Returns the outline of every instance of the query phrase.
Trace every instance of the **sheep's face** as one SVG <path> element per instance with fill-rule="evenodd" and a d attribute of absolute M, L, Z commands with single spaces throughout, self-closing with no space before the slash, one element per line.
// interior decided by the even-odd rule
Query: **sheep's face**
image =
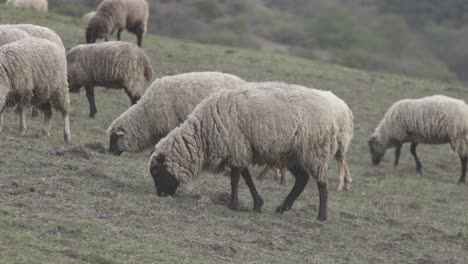
<path fill-rule="evenodd" d="M 95 43 L 97 39 L 100 39 L 105 38 L 108 34 L 108 30 L 107 26 L 104 21 L 98 20 L 93 20 L 87 28 L 86 31 L 86 41 L 88 44 L 91 43 Z"/>
<path fill-rule="evenodd" d="M 157 190 L 157 196 L 164 197 L 169 195 L 172 196 L 174 195 L 179 185 L 179 181 L 171 174 L 167 170 L 165 162 L 165 157 L 162 155 L 158 155 L 152 159 L 150 167 L 150 172 L 153 178 L 155 186 Z"/>
<path fill-rule="evenodd" d="M 368 143 L 370 150 L 372 161 L 372 162 L 374 165 L 378 165 L 381 161 L 385 153 L 386 149 L 384 145 L 375 137 L 374 136 L 369 139 Z"/>
<path fill-rule="evenodd" d="M 125 131 L 122 129 L 118 129 L 117 131 L 113 131 L 110 133 L 110 137 L 109 152 L 117 156 L 120 156 L 124 151 L 124 146 Z"/>

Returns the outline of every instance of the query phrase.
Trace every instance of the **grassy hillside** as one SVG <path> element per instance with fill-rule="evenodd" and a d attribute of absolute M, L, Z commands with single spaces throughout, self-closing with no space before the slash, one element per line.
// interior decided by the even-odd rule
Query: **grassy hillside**
<path fill-rule="evenodd" d="M 392 169 L 392 153 L 388 153 L 380 167 L 371 167 L 366 141 L 388 107 L 397 99 L 441 93 L 468 100 L 468 89 L 446 84 L 391 75 L 371 73 L 290 57 L 237 49 L 188 43 L 149 35 L 144 40 L 144 48 L 150 56 L 159 76 L 191 71 L 212 70 L 229 72 L 251 81 L 280 80 L 333 91 L 348 103 L 355 115 L 355 136 L 349 151 L 349 164 L 354 181 L 351 192 L 337 192 L 333 190 L 337 185 L 336 164 L 330 164 L 329 221 L 323 224 L 315 223 L 318 207 L 318 194 L 312 181 L 291 210 L 281 216 L 273 212 L 290 190 L 293 180 L 288 188 L 280 187 L 270 178 L 256 184 L 265 201 L 262 214 L 252 212 L 251 199 L 245 184 L 241 184 L 241 212 L 226 209 L 230 187 L 227 177 L 219 175 L 204 175 L 179 191 L 175 198 L 158 198 L 147 169 L 150 149 L 140 154 L 124 154 L 119 158 L 106 153 L 108 141 L 104 131 L 112 120 L 129 106 L 129 101 L 123 91 L 98 89 L 96 101 L 99 111 L 95 119 L 88 119 L 88 106 L 84 95 L 71 94 L 72 105 L 71 122 L 74 143 L 70 146 L 63 145 L 59 114 L 54 116 L 52 137 L 39 138 L 41 121 L 29 119 L 27 136 L 17 136 L 18 119 L 13 113 L 6 113 L 4 130 L 0 135 L 0 263 L 218 263 L 222 262 L 289 263 L 468 263 L 468 186 L 456 184 L 460 169 L 457 155 L 451 152 L 449 146 L 420 146 L 419 151 L 424 168 L 423 176 L 416 175 L 408 145 L 404 147 L 399 169 Z M 1 6 L 0 23 L 34 23 L 50 27 L 60 34 L 68 48 L 84 41 L 83 26 L 79 20 L 51 14 L 36 14 Z M 134 37 L 124 33 L 126 40 L 134 42 Z"/>

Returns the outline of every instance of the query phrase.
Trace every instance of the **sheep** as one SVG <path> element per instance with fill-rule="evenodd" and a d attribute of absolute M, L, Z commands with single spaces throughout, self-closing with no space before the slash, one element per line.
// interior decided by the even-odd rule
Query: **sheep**
<path fill-rule="evenodd" d="M 120 155 L 125 151 L 138 152 L 150 146 L 154 146 L 159 140 L 165 136 L 173 129 L 183 122 L 196 106 L 205 98 L 214 93 L 223 89 L 234 89 L 242 87 L 247 82 L 234 75 L 217 72 L 193 72 L 160 78 L 154 81 L 137 104 L 131 107 L 114 120 L 107 130 L 110 140 L 110 152 L 116 155 Z"/>
<path fill-rule="evenodd" d="M 89 116 L 93 118 L 97 112 L 94 97 L 94 86 L 97 85 L 109 88 L 124 89 L 130 99 L 133 105 L 140 99 L 142 90 L 147 82 L 152 80 L 154 73 L 149 59 L 143 50 L 133 44 L 121 42 L 108 42 L 104 43 L 88 44 L 79 45 L 71 49 L 67 53 L 69 87 L 71 92 L 77 92 L 84 85 L 90 109 Z"/>
<path fill-rule="evenodd" d="M 23 39 L 29 37 L 29 35 L 25 32 L 21 30 L 15 29 L 8 29 L 0 27 L 0 46 Z"/>
<path fill-rule="evenodd" d="M 300 195 L 311 176 L 315 178 L 318 186 L 320 202 L 318 221 L 324 221 L 327 217 L 327 175 L 328 161 L 333 158 L 344 160 L 346 151 L 353 134 L 353 114 L 344 102 L 332 93 L 284 83 L 268 82 L 266 83 L 249 83 L 245 88 L 229 91 L 221 91 L 211 96 L 198 105 L 183 124 L 175 129 L 157 143 L 149 163 L 149 171 L 153 178 L 158 196 L 173 196 L 179 185 L 195 177 L 203 170 L 217 171 L 229 167 L 231 171 L 231 199 L 229 205 L 231 209 L 238 209 L 238 182 L 241 174 L 248 186 L 254 201 L 254 211 L 260 212 L 263 201 L 258 193 L 246 167 L 251 164 L 266 164 L 272 167 L 286 166 L 296 178 L 294 186 L 289 194 L 276 211 L 280 213 L 290 210 L 296 198 Z M 339 167 L 347 166 L 343 161 Z"/>
<path fill-rule="evenodd" d="M 4 25 L 0 25 L 0 29 L 14 29 L 21 30 L 33 37 L 35 37 L 49 40 L 53 42 L 63 49 L 63 53 L 65 50 L 64 45 L 61 39 L 55 32 L 50 29 L 46 27 L 30 24 L 2 24 Z"/>
<path fill-rule="evenodd" d="M 103 0 L 99 5 L 94 16 L 92 17 L 87 26 L 86 31 L 86 39 L 87 43 L 95 43 L 97 39 L 104 38 L 107 42 L 107 36 L 112 35 L 115 30 L 117 30 L 117 40 L 120 40 L 120 36 L 123 29 L 126 29 L 137 36 L 137 43 L 140 48 L 142 45 L 142 39 L 147 30 L 147 23 L 149 15 L 148 5 L 146 0 Z"/>
<path fill-rule="evenodd" d="M 449 143 L 453 151 L 459 155 L 461 166 L 461 176 L 458 183 L 465 183 L 468 152 L 468 107 L 464 101 L 441 95 L 434 95 L 417 99 L 405 99 L 395 102 L 388 110 L 370 138 L 368 142 L 372 161 L 374 165 L 378 165 L 381 161 L 387 149 L 395 147 L 395 153 L 394 168 L 398 166 L 399 159 L 402 145 L 407 142 L 411 143 L 410 151 L 416 163 L 416 173 L 422 174 L 422 165 L 416 153 L 416 148 L 418 144 L 444 144 Z"/>
<path fill-rule="evenodd" d="M 39 12 L 47 12 L 48 10 L 48 4 L 47 0 L 7 0 L 6 5 L 7 5 L 15 7 L 26 8 L 32 9 Z"/>
<path fill-rule="evenodd" d="M 97 12 L 95 11 L 91 11 L 83 15 L 82 19 L 87 25 L 93 16 L 94 17 Z"/>
<path fill-rule="evenodd" d="M 0 47 L 0 116 L 6 107 L 17 105 L 17 109 L 20 115 L 20 134 L 24 135 L 26 130 L 25 114 L 24 109 L 31 104 L 41 110 L 44 114 L 44 134 L 50 137 L 50 128 L 52 112 L 52 107 L 61 112 L 64 120 L 64 138 L 67 143 L 71 143 L 71 135 L 69 125 L 69 113 L 70 107 L 67 77 L 66 57 L 61 48 L 51 41 L 33 37 L 29 37 L 24 39 L 4 45 Z M 0 127 L 2 127 L 2 118 L 0 117 Z"/>

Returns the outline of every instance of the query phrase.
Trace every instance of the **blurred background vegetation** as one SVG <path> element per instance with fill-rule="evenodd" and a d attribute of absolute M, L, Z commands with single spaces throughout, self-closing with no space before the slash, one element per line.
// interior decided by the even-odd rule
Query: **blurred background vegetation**
<path fill-rule="evenodd" d="M 463 0 L 295 0 L 147 0 L 150 4 L 150 14 L 149 31 L 152 33 L 206 43 L 259 49 L 326 61 L 362 69 L 406 74 L 413 76 L 448 81 L 459 81 L 468 82 L 468 1 Z M 50 11 L 78 17 L 96 8 L 100 1 L 92 0 L 49 0 Z"/>

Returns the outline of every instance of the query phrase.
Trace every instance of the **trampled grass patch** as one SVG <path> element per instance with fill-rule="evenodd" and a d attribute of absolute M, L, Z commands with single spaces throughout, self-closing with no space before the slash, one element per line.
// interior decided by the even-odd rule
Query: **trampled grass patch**
<path fill-rule="evenodd" d="M 423 166 L 423 175 L 417 175 L 408 145 L 403 148 L 399 169 L 392 169 L 393 153 L 387 153 L 382 166 L 372 167 L 367 147 L 367 139 L 389 106 L 398 99 L 437 94 L 444 94 L 468 100 L 468 90 L 464 87 L 394 75 L 370 73 L 298 58 L 219 46 L 203 45 L 147 35 L 143 44 L 159 76 L 192 71 L 216 70 L 235 74 L 250 81 L 278 80 L 332 91 L 345 100 L 355 114 L 355 135 L 348 156 L 354 182 L 350 191 L 336 192 L 337 176 L 334 162 L 330 164 L 329 220 L 323 224 L 315 222 L 318 208 L 318 194 L 312 181 L 290 211 L 278 216 L 274 211 L 293 186 L 281 187 L 270 178 L 255 182 L 265 202 L 262 214 L 252 212 L 252 201 L 245 185 L 241 184 L 241 211 L 231 211 L 226 207 L 230 187 L 228 179 L 221 175 L 205 174 L 181 189 L 174 198 L 157 198 L 147 166 L 151 148 L 139 154 L 124 154 L 118 158 L 107 153 L 108 140 L 105 131 L 111 121 L 131 104 L 122 90 L 97 89 L 96 100 L 98 113 L 95 119 L 88 118 L 88 103 L 82 94 L 71 94 L 72 111 L 71 115 L 72 145 L 63 145 L 61 116 L 55 113 L 51 138 L 38 137 L 42 120 L 28 118 L 27 136 L 18 136 L 18 117 L 12 112 L 6 112 L 4 130 L 0 135 L 0 263 L 218 263 L 222 262 L 287 263 L 468 263 L 468 186 L 455 184 L 459 177 L 459 160 L 448 146 L 420 146 L 419 151 Z M 0 11 L 0 23 L 34 23 L 50 27 L 59 33 L 68 47 L 84 42 L 84 26 L 81 21 L 53 14 L 40 14 L 2 7 Z M 124 33 L 125 40 L 135 42 L 134 36 Z"/>

